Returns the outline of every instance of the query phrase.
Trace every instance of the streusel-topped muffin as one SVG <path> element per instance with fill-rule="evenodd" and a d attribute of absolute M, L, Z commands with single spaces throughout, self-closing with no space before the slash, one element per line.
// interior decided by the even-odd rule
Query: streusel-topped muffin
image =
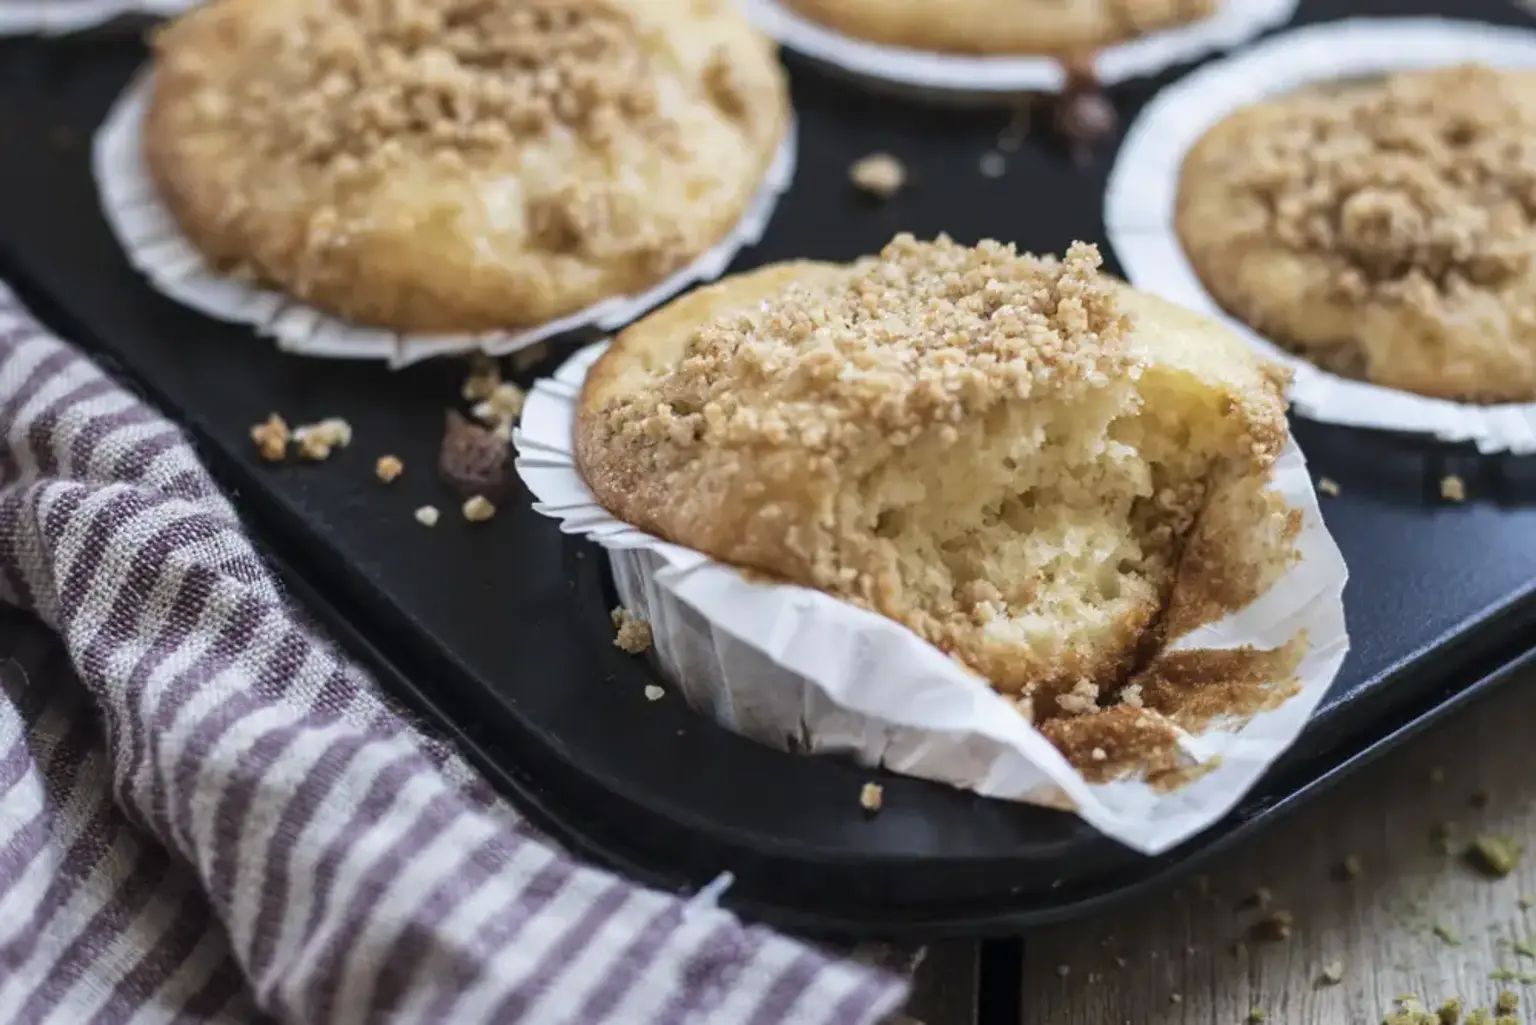
<path fill-rule="evenodd" d="M 143 131 L 147 164 L 181 230 L 216 268 L 280 289 L 353 321 L 407 331 L 481 331 L 540 324 L 613 296 L 644 291 L 716 244 L 733 229 L 761 185 L 790 123 L 786 83 L 773 46 L 726 0 L 212 0 L 171 24 L 157 37 L 155 81 Z"/>
<path fill-rule="evenodd" d="M 982 55 L 1054 55 L 1094 50 L 1151 32 L 1197 21 L 1214 13 L 1218 0 L 948 0 L 942 4 L 924 0 L 784 0 L 787 5 L 805 16 L 855 38 L 917 50 Z"/>
<path fill-rule="evenodd" d="M 1332 372 L 1430 396 L 1481 402 L 1536 400 L 1536 95 L 1536 73 L 1465 65 L 1318 87 L 1240 109 L 1210 131 L 1188 156 L 1181 175 L 1176 230 L 1204 286 L 1224 308 L 1268 337 Z"/>
<path fill-rule="evenodd" d="M 1079 243 L 1062 260 L 1024 255 L 992 241 L 974 247 L 902 236 L 876 256 L 848 265 L 790 262 L 733 277 L 674 302 L 621 333 L 587 376 L 574 440 L 580 470 L 600 502 L 622 520 L 729 564 L 828 592 L 898 621 L 1024 703 L 1036 718 L 1092 713 L 1160 640 L 1252 600 L 1288 561 L 1296 518 L 1264 485 L 1287 438 L 1283 374 L 1257 359 L 1243 342 L 1218 325 L 1144 295 L 1101 273 L 1096 249 Z"/>

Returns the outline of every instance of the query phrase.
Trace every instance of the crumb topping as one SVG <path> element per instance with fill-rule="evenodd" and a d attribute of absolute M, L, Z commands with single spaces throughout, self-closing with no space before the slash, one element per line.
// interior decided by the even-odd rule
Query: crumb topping
<path fill-rule="evenodd" d="M 311 424 L 301 425 L 293 430 L 293 441 L 297 444 L 301 458 L 311 461 L 323 461 L 328 459 L 334 448 L 346 448 L 352 440 L 352 428 L 346 420 L 333 417 Z"/>
<path fill-rule="evenodd" d="M 484 522 L 494 517 L 497 511 L 495 505 L 482 495 L 473 495 L 462 504 L 462 514 L 466 520 L 473 523 Z"/>
<path fill-rule="evenodd" d="M 434 527 L 440 519 L 440 512 L 435 506 L 427 505 L 417 508 L 413 514 L 416 521 L 423 526 L 428 527 Z"/>
<path fill-rule="evenodd" d="M 899 192 L 906 183 L 907 177 L 905 166 L 899 159 L 889 153 L 872 153 L 855 162 L 850 169 L 850 179 L 855 187 L 866 193 L 881 199 L 887 199 Z"/>
<path fill-rule="evenodd" d="M 379 458 L 375 465 L 375 475 L 382 483 L 390 483 L 397 479 L 403 472 L 404 468 L 403 462 L 397 457 L 392 455 L 386 455 Z"/>
<path fill-rule="evenodd" d="M 1442 498 L 1454 502 L 1465 502 L 1467 495 L 1464 479 L 1456 475 L 1447 475 L 1441 479 L 1439 488 Z"/>
<path fill-rule="evenodd" d="M 1429 307 L 1449 292 L 1497 285 L 1524 271 L 1536 240 L 1536 108 L 1511 100 L 1499 71 L 1470 65 L 1432 74 L 1395 75 L 1377 83 L 1314 90 L 1288 100 L 1284 117 L 1253 139 L 1249 160 L 1229 164 L 1238 185 L 1262 201 L 1274 237 L 1293 251 L 1326 255 L 1338 262 L 1337 286 L 1351 299 L 1377 297 Z"/>
<path fill-rule="evenodd" d="M 251 427 L 250 435 L 262 458 L 269 462 L 279 462 L 285 460 L 291 435 L 287 422 L 279 415 L 272 412 L 266 421 Z"/>
<path fill-rule="evenodd" d="M 292 154 L 313 167 L 358 174 L 387 167 L 409 148 L 425 149 L 450 162 L 476 152 L 516 146 L 518 140 L 562 126 L 599 145 L 611 138 L 617 125 L 646 122 L 658 130 L 655 89 L 634 23 L 622 6 L 607 0 L 521 0 L 515 3 L 488 3 L 483 0 L 327 0 L 309 5 L 269 42 L 264 61 L 252 64 L 256 73 L 201 92 L 194 107 L 211 123 L 234 123 L 267 152 Z"/>
<path fill-rule="evenodd" d="M 1111 378 L 1131 373 L 1134 363 L 1124 347 L 1125 319 L 1118 313 L 1109 284 L 1096 274 L 1102 260 L 1095 247 L 1078 242 L 1063 261 L 1018 254 L 1013 247 L 988 240 L 971 249 L 943 238 L 929 244 L 903 234 L 833 288 L 796 287 L 764 302 L 760 310 L 705 327 L 692 336 L 682 362 L 642 400 L 622 403 L 605 412 L 617 441 L 643 451 L 665 440 L 692 443 L 707 434 L 712 442 L 743 451 L 801 450 L 823 469 L 873 448 L 908 448 L 927 436 L 958 440 L 955 424 L 984 415 L 991 407 L 1041 391 L 1071 393 L 1106 387 Z"/>

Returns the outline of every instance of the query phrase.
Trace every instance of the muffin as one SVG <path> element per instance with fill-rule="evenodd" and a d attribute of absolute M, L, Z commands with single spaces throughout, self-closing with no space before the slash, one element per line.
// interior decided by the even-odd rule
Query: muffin
<path fill-rule="evenodd" d="M 1315 87 L 1240 109 L 1213 128 L 1192 150 L 1181 169 L 1175 229 L 1197 274 L 1218 304 L 1265 336 L 1335 374 L 1432 397 L 1486 403 L 1536 400 L 1536 165 L 1536 72 L 1460 66 Z"/>
<path fill-rule="evenodd" d="M 1180 26 L 1213 15 L 1218 0 L 954 0 L 937 4 L 927 0 L 781 0 L 800 14 L 846 35 L 873 42 L 924 51 L 979 55 L 1053 55 L 1095 50 L 1154 31 Z"/>
<path fill-rule="evenodd" d="M 623 331 L 589 372 L 580 399 L 573 443 L 579 470 L 599 502 L 623 521 L 755 575 L 814 588 L 895 620 L 985 679 L 1037 721 L 1087 714 L 1127 696 L 1124 688 L 1161 644 L 1254 599 L 1289 565 L 1299 516 L 1265 486 L 1288 437 L 1283 394 L 1287 378 L 1221 327 L 1104 276 L 1096 249 L 1079 243 L 1062 260 L 1023 255 L 992 241 L 975 247 L 899 236 L 878 255 L 847 265 L 801 262 L 769 266 L 691 293 Z"/>
<path fill-rule="evenodd" d="M 155 77 L 142 131 L 145 159 L 154 182 L 182 232 L 216 270 L 279 290 L 356 323 L 409 332 L 479 332 L 537 325 L 658 283 L 727 237 L 752 201 L 789 128 L 788 89 L 772 43 L 752 28 L 728 0 L 214 0 L 171 23 L 155 40 Z"/>

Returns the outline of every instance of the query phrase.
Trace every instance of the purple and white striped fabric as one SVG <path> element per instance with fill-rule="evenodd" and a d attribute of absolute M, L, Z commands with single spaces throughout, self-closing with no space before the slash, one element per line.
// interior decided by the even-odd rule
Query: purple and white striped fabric
<path fill-rule="evenodd" d="M 295 614 L 177 429 L 36 323 L 0 288 L 0 603 L 0 680 L 0 1020 L 12 1025 L 158 1025 L 162 1023 L 619 1023 L 875 1023 L 899 1007 L 906 985 L 898 978 L 740 921 L 718 909 L 638 887 L 578 863 L 535 830 L 442 744 L 420 733 L 377 694 L 368 677 Z"/>

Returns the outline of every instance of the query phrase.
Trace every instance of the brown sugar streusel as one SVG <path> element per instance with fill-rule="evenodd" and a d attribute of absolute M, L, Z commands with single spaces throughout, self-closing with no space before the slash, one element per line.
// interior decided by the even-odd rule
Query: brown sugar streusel
<path fill-rule="evenodd" d="M 423 526 L 431 528 L 436 525 L 440 518 L 440 512 L 436 507 L 429 505 L 424 505 L 415 510 L 414 515 L 415 520 Z"/>
<path fill-rule="evenodd" d="M 1441 497 L 1448 501 L 1460 503 L 1466 501 L 1467 495 L 1465 483 L 1462 478 L 1456 475 L 1447 475 L 1441 479 L 1439 487 Z"/>
<path fill-rule="evenodd" d="M 648 622 L 633 616 L 628 610 L 620 606 L 611 611 L 611 619 L 616 631 L 614 645 L 629 654 L 641 654 L 649 650 L 652 644 L 652 629 Z"/>
<path fill-rule="evenodd" d="M 860 804 L 863 809 L 872 813 L 877 812 L 883 808 L 883 785 L 869 782 L 862 785 L 860 793 Z"/>

